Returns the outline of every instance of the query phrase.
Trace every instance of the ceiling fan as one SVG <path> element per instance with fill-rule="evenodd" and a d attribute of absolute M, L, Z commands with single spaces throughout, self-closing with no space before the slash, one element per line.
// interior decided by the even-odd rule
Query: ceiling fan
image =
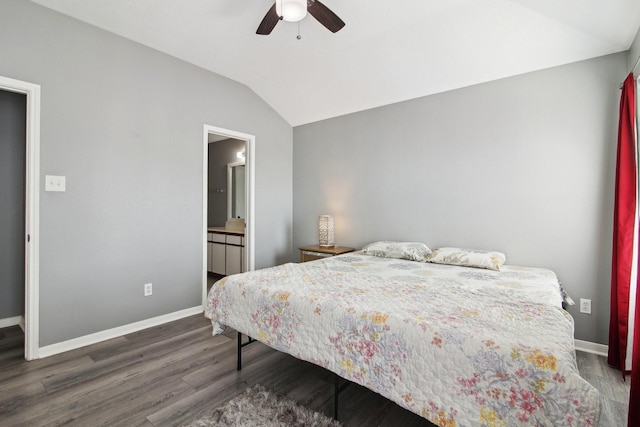
<path fill-rule="evenodd" d="M 345 24 L 336 14 L 319 1 L 315 0 L 277 0 L 263 18 L 255 34 L 264 35 L 269 35 L 280 20 L 284 20 L 290 22 L 297 22 L 301 20 L 306 16 L 307 12 L 313 16 L 317 21 L 329 30 L 334 33 L 343 28 Z"/>

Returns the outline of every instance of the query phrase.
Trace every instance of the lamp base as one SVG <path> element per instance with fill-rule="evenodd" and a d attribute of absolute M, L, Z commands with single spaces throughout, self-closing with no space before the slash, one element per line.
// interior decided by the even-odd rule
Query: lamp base
<path fill-rule="evenodd" d="M 325 248 L 332 248 L 336 246 L 333 244 L 319 244 L 320 247 Z"/>

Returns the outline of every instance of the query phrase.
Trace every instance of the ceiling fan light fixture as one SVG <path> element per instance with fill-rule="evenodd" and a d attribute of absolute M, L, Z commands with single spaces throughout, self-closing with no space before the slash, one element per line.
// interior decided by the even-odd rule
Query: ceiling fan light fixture
<path fill-rule="evenodd" d="M 276 0 L 276 9 L 277 15 L 286 21 L 291 22 L 297 22 L 301 20 L 306 16 L 307 12 L 307 0 Z"/>

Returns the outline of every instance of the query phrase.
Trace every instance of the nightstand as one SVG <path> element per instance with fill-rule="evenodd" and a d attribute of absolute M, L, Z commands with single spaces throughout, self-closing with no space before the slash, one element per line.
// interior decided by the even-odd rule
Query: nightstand
<path fill-rule="evenodd" d="M 355 248 L 334 246 L 332 247 L 322 247 L 318 245 L 311 246 L 299 247 L 300 253 L 300 262 L 306 262 L 351 252 L 355 251 Z"/>

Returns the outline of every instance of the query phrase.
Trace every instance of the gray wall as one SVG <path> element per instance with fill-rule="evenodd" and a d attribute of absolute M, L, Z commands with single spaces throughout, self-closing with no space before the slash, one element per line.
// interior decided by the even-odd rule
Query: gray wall
<path fill-rule="evenodd" d="M 0 90 L 0 319 L 8 318 L 23 315 L 25 289 L 24 285 L 25 211 L 25 163 L 26 119 L 26 95 Z"/>
<path fill-rule="evenodd" d="M 291 258 L 292 190 L 292 128 L 246 86 L 26 1 L 3 0 L 0 20 L 0 75 L 42 85 L 41 136 L 41 186 L 47 173 L 67 177 L 66 193 L 40 193 L 40 345 L 46 345 L 200 305 L 203 243 L 203 124 L 207 124 L 256 136 L 256 267 L 270 266 Z M 153 282 L 153 297 L 143 297 L 143 283 Z"/>
<path fill-rule="evenodd" d="M 631 71 L 634 66 L 640 57 L 640 29 L 635 37 L 633 42 L 629 50 L 628 70 Z M 634 73 L 636 77 L 640 76 L 640 63 Z"/>
<path fill-rule="evenodd" d="M 577 306 L 569 309 L 576 322 L 576 338 L 606 345 L 608 335 L 613 189 L 619 86 L 626 73 L 627 53 L 621 53 L 400 103 L 294 128 L 293 198 L 294 202 L 294 258 L 297 246 L 317 243 L 317 215 L 334 214 L 336 223 L 336 244 L 359 247 L 374 240 L 419 240 L 431 247 L 452 246 L 492 249 L 506 252 L 508 264 L 546 267 L 554 270 L 573 298 L 592 298 L 593 315 L 579 314 Z"/>
<path fill-rule="evenodd" d="M 239 161 L 237 157 L 237 152 L 245 149 L 245 142 L 233 139 L 227 139 L 209 144 L 208 151 L 209 160 L 208 179 L 208 226 L 224 226 L 227 219 L 227 164 Z M 215 190 L 225 190 L 221 192 Z"/>

